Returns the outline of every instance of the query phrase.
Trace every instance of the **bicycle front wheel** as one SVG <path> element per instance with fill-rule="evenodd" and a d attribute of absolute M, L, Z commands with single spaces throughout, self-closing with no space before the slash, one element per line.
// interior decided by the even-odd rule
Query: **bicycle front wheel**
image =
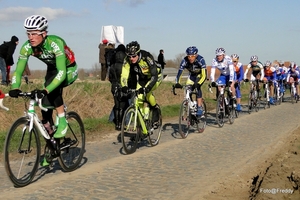
<path fill-rule="evenodd" d="M 134 120 L 139 116 L 136 116 L 137 114 L 134 106 L 130 106 L 125 112 L 123 117 L 121 129 L 121 138 L 124 152 L 127 154 L 131 154 L 135 152 L 136 150 L 139 138 L 139 135 L 141 131 L 141 129 L 138 123 L 138 120 Z"/>
<path fill-rule="evenodd" d="M 216 121 L 219 127 L 223 127 L 224 125 L 225 108 L 224 96 L 223 95 L 219 95 L 218 99 L 217 100 L 216 115 Z"/>
<path fill-rule="evenodd" d="M 156 146 L 159 142 L 161 136 L 162 128 L 162 117 L 160 108 L 158 108 L 158 114 L 159 118 L 158 122 L 154 122 L 151 120 L 153 125 L 150 127 L 152 127 L 149 132 L 148 137 L 149 142 L 151 146 Z M 151 118 L 153 116 L 153 112 L 151 110 L 150 114 Z M 153 124 L 154 123 L 156 124 Z"/>
<path fill-rule="evenodd" d="M 248 113 L 250 114 L 252 112 L 253 106 L 253 101 L 255 100 L 253 98 L 254 94 L 253 96 L 253 91 L 250 91 L 248 99 Z"/>
<path fill-rule="evenodd" d="M 22 117 L 15 121 L 11 127 L 6 137 L 4 151 L 4 156 L 5 168 L 8 176 L 10 180 L 11 180 L 15 187 L 23 187 L 29 184 L 33 179 L 38 169 L 39 161 L 40 160 L 41 146 L 38 133 L 34 127 L 30 132 L 29 129 L 29 121 L 27 117 Z"/>
<path fill-rule="evenodd" d="M 179 132 L 182 138 L 185 139 L 187 136 L 189 132 L 190 126 L 190 122 L 191 118 L 188 102 L 187 100 L 184 100 L 181 105 L 179 119 Z"/>
<path fill-rule="evenodd" d="M 69 172 L 75 170 L 80 164 L 82 160 L 83 156 L 85 152 L 85 132 L 84 125 L 79 115 L 75 112 L 72 111 L 67 113 L 66 117 L 68 122 L 68 129 L 66 135 L 63 139 L 61 139 L 59 147 L 60 149 L 60 155 L 58 159 L 60 165 L 64 171 Z"/>

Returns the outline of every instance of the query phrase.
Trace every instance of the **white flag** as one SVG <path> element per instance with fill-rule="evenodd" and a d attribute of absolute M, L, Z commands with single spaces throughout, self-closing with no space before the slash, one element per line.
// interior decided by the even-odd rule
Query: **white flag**
<path fill-rule="evenodd" d="M 104 39 L 108 40 L 108 44 L 109 43 L 117 44 L 116 43 L 124 44 L 124 27 L 122 26 L 117 26 L 110 25 L 106 26 L 102 26 L 101 36 L 101 40 L 100 42 L 104 40 Z"/>

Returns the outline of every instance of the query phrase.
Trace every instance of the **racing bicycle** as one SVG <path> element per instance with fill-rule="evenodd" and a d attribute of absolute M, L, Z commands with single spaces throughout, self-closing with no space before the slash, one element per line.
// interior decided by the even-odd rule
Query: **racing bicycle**
<path fill-rule="evenodd" d="M 150 146 L 156 146 L 159 142 L 161 136 L 162 128 L 162 118 L 161 111 L 159 107 L 157 108 L 158 112 L 158 122 L 153 122 L 153 112 L 145 98 L 145 94 L 139 94 L 138 90 L 133 89 L 129 89 L 129 95 L 131 95 L 131 104 L 126 110 L 123 116 L 121 128 L 121 138 L 124 152 L 127 154 L 131 154 L 135 152 L 137 148 L 139 142 L 143 142 L 147 137 Z"/>
<path fill-rule="evenodd" d="M 260 107 L 259 92 L 257 88 L 259 83 L 258 84 L 259 80 L 257 78 L 256 80 L 252 80 L 250 83 L 250 91 L 248 97 L 248 111 L 249 115 L 254 109 L 257 113 L 258 112 Z M 249 80 L 247 79 L 243 80 L 246 82 L 249 82 Z"/>
<path fill-rule="evenodd" d="M 4 156 L 5 168 L 8 176 L 16 188 L 17 187 L 23 187 L 29 184 L 33 179 L 38 169 L 39 164 L 41 161 L 41 155 L 42 145 L 45 144 L 44 155 L 48 163 L 52 163 L 53 159 L 58 158 L 59 163 L 64 172 L 69 172 L 75 170 L 80 165 L 85 149 L 85 132 L 84 125 L 80 117 L 76 112 L 72 111 L 67 112 L 67 107 L 65 106 L 66 117 L 68 124 L 68 130 L 65 136 L 59 139 L 53 138 L 53 136 L 49 134 L 36 113 L 35 109 L 38 105 L 42 110 L 46 111 L 49 109 L 54 109 L 54 107 L 42 107 L 42 98 L 38 98 L 37 90 L 30 92 L 23 92 L 18 95 L 23 98 L 25 102 L 25 116 L 19 118 L 12 124 L 6 136 L 4 147 Z M 53 126 L 54 132 L 58 124 L 58 117 L 56 115 L 55 125 Z M 41 134 L 44 139 L 40 140 L 39 134 Z M 27 104 L 29 100 L 29 107 Z"/>
<path fill-rule="evenodd" d="M 234 123 L 235 117 L 239 116 L 238 115 L 238 112 L 235 107 L 236 103 L 232 98 L 232 93 L 230 89 L 227 85 L 219 85 L 215 84 L 215 87 L 220 87 L 219 95 L 218 95 L 216 107 L 216 121 L 219 127 L 223 127 L 224 125 L 224 119 L 226 116 L 229 120 L 229 123 L 232 124 Z M 211 85 L 208 87 L 212 87 Z"/>
<path fill-rule="evenodd" d="M 298 98 L 297 89 L 295 85 L 295 82 L 292 82 L 291 85 L 290 93 L 291 95 L 291 100 L 292 104 L 297 103 L 298 102 Z"/>
<path fill-rule="evenodd" d="M 197 111 L 197 101 L 192 99 L 192 95 L 196 96 L 197 92 L 197 88 L 196 87 L 194 91 L 191 91 L 190 85 L 181 85 L 184 90 L 184 99 L 182 103 L 181 104 L 179 116 L 179 133 L 184 140 L 188 135 L 190 131 L 191 126 L 192 127 L 196 128 L 199 133 L 202 133 L 205 129 L 207 121 L 207 109 L 206 104 L 204 98 L 202 98 L 202 106 L 203 112 L 202 116 L 198 116 L 196 115 Z M 172 86 L 172 90 L 174 95 L 178 95 L 175 92 L 175 85 Z"/>

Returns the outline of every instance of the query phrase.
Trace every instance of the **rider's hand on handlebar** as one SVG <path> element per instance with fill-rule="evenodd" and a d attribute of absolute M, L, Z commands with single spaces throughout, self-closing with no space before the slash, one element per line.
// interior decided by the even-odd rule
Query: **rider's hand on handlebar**
<path fill-rule="evenodd" d="M 9 96 L 14 98 L 18 98 L 19 95 L 22 91 L 18 89 L 14 89 L 9 91 Z"/>
<path fill-rule="evenodd" d="M 177 83 L 173 86 L 176 88 L 180 88 L 181 90 L 182 86 L 182 85 L 178 83 Z"/>
<path fill-rule="evenodd" d="M 125 86 L 121 88 L 121 91 L 124 93 L 128 93 L 128 89 L 129 90 L 127 86 Z"/>
<path fill-rule="evenodd" d="M 43 89 L 44 90 L 37 90 L 37 96 L 40 100 L 42 98 L 48 94 L 47 90 Z"/>
<path fill-rule="evenodd" d="M 142 88 L 144 87 L 140 88 L 139 87 L 138 92 L 140 94 L 147 94 L 149 92 L 147 88 Z"/>
<path fill-rule="evenodd" d="M 244 82 L 249 82 L 249 79 L 244 79 Z"/>

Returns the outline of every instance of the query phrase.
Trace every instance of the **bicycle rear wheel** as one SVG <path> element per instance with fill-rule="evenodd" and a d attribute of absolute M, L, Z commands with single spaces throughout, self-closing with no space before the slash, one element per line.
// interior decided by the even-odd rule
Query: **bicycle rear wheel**
<path fill-rule="evenodd" d="M 181 105 L 179 119 L 179 132 L 182 138 L 185 139 L 187 136 L 188 135 L 191 123 L 190 121 L 191 119 L 190 111 L 189 107 L 188 102 L 187 100 L 184 100 Z"/>
<path fill-rule="evenodd" d="M 75 112 L 71 111 L 66 114 L 66 116 L 68 123 L 68 129 L 66 135 L 63 139 L 61 139 L 59 147 L 60 149 L 60 155 L 58 159 L 60 165 L 64 171 L 69 172 L 75 170 L 80 164 L 82 159 L 85 152 L 85 132 L 84 125 L 79 115 Z"/>
<path fill-rule="evenodd" d="M 216 115 L 216 121 L 219 127 L 223 127 L 224 125 L 225 108 L 224 96 L 223 95 L 219 95 L 218 99 L 217 100 Z"/>
<path fill-rule="evenodd" d="M 162 128 L 162 117 L 160 108 L 158 108 L 159 118 L 158 124 L 156 124 L 152 126 L 153 122 L 154 121 L 150 120 L 152 121 L 151 128 L 148 135 L 148 140 L 151 146 L 156 146 L 159 142 L 161 136 Z M 153 114 L 152 110 L 151 109 L 150 115 L 152 118 Z"/>
<path fill-rule="evenodd" d="M 140 126 L 138 123 L 138 118 L 135 122 L 135 118 L 138 117 L 136 111 L 135 113 L 135 108 L 134 106 L 130 106 L 125 112 L 122 120 L 121 133 L 121 138 L 124 152 L 127 154 L 131 154 L 135 152 L 136 150 L 139 138 L 140 131 Z M 136 122 L 137 124 L 134 123 Z"/>
<path fill-rule="evenodd" d="M 34 127 L 29 133 L 29 123 L 28 118 L 22 117 L 15 121 L 11 127 L 7 135 L 5 140 L 4 155 L 5 168 L 8 176 L 10 180 L 11 180 L 15 187 L 23 187 L 29 184 L 33 179 L 38 169 L 39 161 L 40 160 L 41 146 L 38 133 Z"/>
<path fill-rule="evenodd" d="M 203 112 L 202 116 L 198 117 L 197 126 L 198 132 L 201 133 L 205 130 L 207 121 L 207 109 L 206 104 L 204 100 L 204 98 L 202 104 Z"/>

